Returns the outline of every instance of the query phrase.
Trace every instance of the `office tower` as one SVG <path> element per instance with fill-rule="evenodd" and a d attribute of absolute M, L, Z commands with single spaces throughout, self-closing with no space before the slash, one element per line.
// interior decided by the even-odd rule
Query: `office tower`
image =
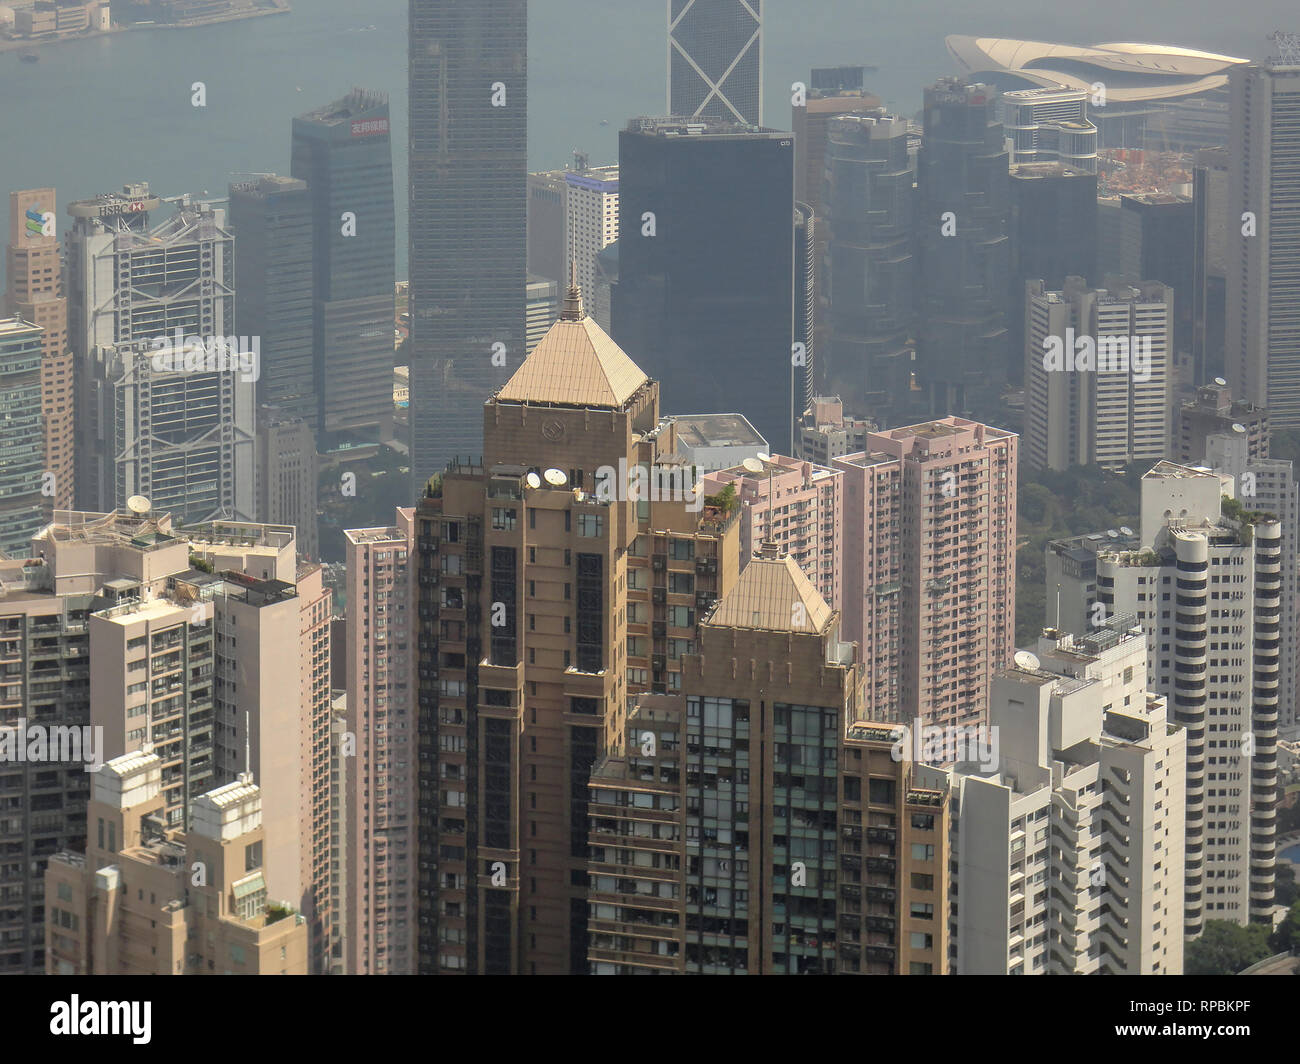
<path fill-rule="evenodd" d="M 816 392 L 816 376 L 818 369 L 815 334 L 817 297 L 815 260 L 818 223 L 809 204 L 796 202 L 794 206 L 794 239 L 792 364 L 794 369 L 792 410 L 803 410 Z M 804 365 L 799 366 L 800 352 Z"/>
<path fill-rule="evenodd" d="M 348 822 L 346 851 L 348 927 L 344 953 L 346 969 L 351 974 L 415 974 L 415 957 L 417 880 L 415 815 L 416 777 L 415 648 L 411 604 L 414 554 L 414 509 L 398 508 L 393 527 L 346 530 L 348 730 L 356 737 L 356 752 L 346 765 Z"/>
<path fill-rule="evenodd" d="M 828 605 L 839 611 L 841 598 L 843 472 L 785 456 L 773 455 L 766 461 L 756 459 L 753 471 L 743 465 L 720 470 L 704 477 L 705 497 L 715 496 L 728 485 L 733 485 L 740 507 L 740 566 L 742 572 L 763 544 L 775 544 L 793 558 Z"/>
<path fill-rule="evenodd" d="M 1175 315 L 1172 321 L 1172 349 L 1181 356 L 1192 352 L 1195 278 L 1195 211 L 1192 197 L 1165 193 L 1143 193 L 1119 196 L 1117 255 L 1102 255 L 1098 270 L 1104 275 L 1115 274 L 1128 281 L 1157 280 L 1173 290 Z"/>
<path fill-rule="evenodd" d="M 865 447 L 867 434 L 879 427 L 869 419 L 845 416 L 841 396 L 814 396 L 796 426 L 796 457 L 825 466 L 833 458 L 862 451 Z"/>
<path fill-rule="evenodd" d="M 125 506 L 133 495 L 147 495 L 158 509 L 173 513 L 179 521 L 249 520 L 256 508 L 256 441 L 255 382 L 252 373 L 228 360 L 235 349 L 216 351 L 212 359 L 192 345 L 187 350 L 170 338 L 127 342 L 91 349 L 81 361 L 79 428 L 80 496 L 104 512 Z"/>
<path fill-rule="evenodd" d="M 1236 68 L 1232 73 L 1232 111 L 1229 173 L 1227 311 L 1225 349 L 1225 375 L 1236 396 L 1269 407 L 1274 424 L 1285 429 L 1300 426 L 1300 232 L 1296 203 L 1300 200 L 1300 147 L 1290 132 L 1300 117 L 1300 50 L 1293 35 L 1286 35 L 1277 43 L 1284 56 Z"/>
<path fill-rule="evenodd" d="M 1203 383 L 1224 372 L 1224 361 L 1226 318 L 1226 280 L 1228 273 L 1228 235 L 1232 220 L 1229 213 L 1229 154 L 1226 148 L 1205 148 L 1196 153 L 1193 174 L 1193 197 L 1195 216 L 1195 271 L 1193 295 L 1193 348 L 1194 382 Z"/>
<path fill-rule="evenodd" d="M 825 220 L 830 232 L 821 276 L 824 295 L 820 381 L 829 392 L 840 394 L 851 409 L 876 418 L 897 421 L 906 411 L 911 393 L 912 351 L 910 345 L 915 307 L 914 169 L 909 155 L 906 123 L 881 109 L 833 118 L 826 124 L 824 190 Z"/>
<path fill-rule="evenodd" d="M 761 126 L 763 105 L 763 0 L 668 0 L 668 115 L 696 118 L 712 118 L 754 126 Z"/>
<path fill-rule="evenodd" d="M 752 459 L 769 451 L 769 445 L 742 414 L 720 414 L 677 415 L 671 418 L 675 425 L 677 452 L 701 474 L 740 465 L 747 459 Z"/>
<path fill-rule="evenodd" d="M 584 293 L 594 289 L 596 256 L 619 238 L 619 171 L 618 166 L 588 167 L 585 156 L 578 155 L 574 169 L 566 173 L 566 260 L 576 272 L 577 284 Z M 562 276 L 554 279 L 559 283 L 572 283 L 570 272 L 567 268 Z"/>
<path fill-rule="evenodd" d="M 482 405 L 523 362 L 525 343 L 527 83 L 527 10 L 525 0 L 483 0 L 469 5 L 453 0 L 412 0 L 409 10 L 410 181 L 410 268 L 411 462 L 414 494 L 454 456 L 479 453 Z M 567 272 L 552 280 L 567 282 Z"/>
<path fill-rule="evenodd" d="M 230 223 L 234 233 L 235 274 L 238 294 L 235 317 L 236 332 L 243 337 L 259 337 L 262 360 L 257 402 L 280 407 L 287 415 L 303 419 L 314 431 L 318 427 L 319 397 L 314 339 L 314 288 L 315 240 L 312 192 L 304 180 L 268 174 L 254 181 L 229 186 Z"/>
<path fill-rule="evenodd" d="M 734 582 L 738 565 L 738 513 L 703 501 L 686 479 L 691 468 L 676 457 L 675 424 L 659 419 L 659 387 L 584 313 L 578 291 L 571 289 L 558 323 L 483 411 L 483 465 L 453 464 L 430 482 L 416 512 L 419 727 L 419 971 L 426 973 L 561 973 L 587 970 L 587 782 L 590 769 L 623 735 L 629 693 L 681 691 L 682 657 L 693 652 L 699 616 Z M 636 469 L 646 470 L 649 493 Z"/>
<path fill-rule="evenodd" d="M 1025 460 L 1031 469 L 1062 471 L 1074 465 L 1098 465 L 1115 471 L 1131 461 L 1162 458 L 1168 448 L 1171 363 L 1171 327 L 1175 293 L 1159 282 L 1142 282 L 1136 286 L 1117 284 L 1108 289 L 1090 289 L 1080 277 L 1069 277 L 1063 291 L 1049 291 L 1040 280 L 1027 283 L 1025 365 Z"/>
<path fill-rule="evenodd" d="M 1278 704 L 1281 528 L 1278 521 L 1238 510 L 1220 501 L 1225 484 L 1217 473 L 1161 461 L 1142 477 L 1140 549 L 1103 548 L 1096 554 L 1096 603 L 1088 624 L 1122 615 L 1135 617 L 1146 637 L 1148 687 L 1168 700 L 1175 722 L 1187 731 L 1185 935 L 1197 937 L 1209 918 L 1244 924 L 1272 907 Z"/>
<path fill-rule="evenodd" d="M 1246 457 L 1252 460 L 1269 458 L 1270 440 L 1270 422 L 1268 410 L 1253 403 L 1234 399 L 1231 390 L 1221 378 L 1196 389 L 1195 398 L 1180 404 L 1174 413 L 1172 437 L 1169 453 L 1173 460 L 1183 464 L 1197 464 L 1205 459 L 1209 440 L 1217 435 L 1234 433 L 1236 425 L 1243 427 L 1246 443 Z"/>
<path fill-rule="evenodd" d="M 331 861 L 328 881 L 331 904 L 331 919 L 328 937 L 329 955 L 325 973 L 333 975 L 348 974 L 347 949 L 350 925 L 348 907 L 343 901 L 352 881 L 349 876 L 346 861 L 342 858 L 348 851 L 351 836 L 349 828 L 351 811 L 347 799 L 348 768 L 355 755 L 356 736 L 348 730 L 346 692 L 332 700 L 329 742 L 329 843 L 331 856 L 336 853 L 341 857 L 337 862 Z M 341 661 L 345 655 L 340 653 L 334 659 Z"/>
<path fill-rule="evenodd" d="M 1248 512 L 1270 514 L 1279 520 L 1281 527 L 1281 576 L 1279 641 L 1278 710 L 1278 731 L 1289 736 L 1300 730 L 1297 704 L 1300 699 L 1300 627 L 1297 623 L 1297 586 L 1300 581 L 1300 490 L 1290 461 L 1252 455 L 1249 433 L 1243 425 L 1234 425 L 1230 430 L 1206 437 L 1202 461 L 1213 471 L 1233 478 L 1231 495 Z"/>
<path fill-rule="evenodd" d="M 0 461 L 0 551 L 24 556 L 31 537 L 45 522 L 47 501 L 44 495 L 46 442 L 42 414 L 42 374 L 45 351 L 42 327 L 18 319 L 0 319 L 0 417 L 5 429 L 5 446 Z"/>
<path fill-rule="evenodd" d="M 86 723 L 102 729 L 105 759 L 141 749 L 148 742 L 162 761 L 163 796 L 168 825 L 181 827 L 192 820 L 194 798 L 251 770 L 267 801 L 266 876 L 274 897 L 288 900 L 308 919 L 314 966 L 323 962 L 329 922 L 328 763 L 323 756 L 329 729 L 329 597 L 319 566 L 297 566 L 293 528 L 225 522 L 177 528 L 168 514 L 123 512 L 105 514 L 67 512 L 33 539 L 34 552 L 42 558 L 42 586 L 52 589 L 56 604 L 71 596 L 87 596 L 86 641 L 91 677 Z"/>
<path fill-rule="evenodd" d="M 323 448 L 345 437 L 371 442 L 390 438 L 392 433 L 391 375 L 395 310 L 395 217 L 388 98 L 384 93 L 354 88 L 346 97 L 292 120 L 291 176 L 308 183 L 313 223 L 313 319 L 315 375 L 319 406 L 317 434 Z"/>
<path fill-rule="evenodd" d="M 306 420 L 274 407 L 262 406 L 257 410 L 256 455 L 256 519 L 262 523 L 294 526 L 298 555 L 304 559 L 319 559 L 317 516 L 318 462 L 314 434 Z"/>
<path fill-rule="evenodd" d="M 1171 724 L 1165 698 L 1146 691 L 1145 643 L 1140 630 L 1112 623 L 1078 639 L 1050 628 L 1039 638 L 1038 651 L 994 676 L 989 719 L 999 738 L 997 771 L 984 775 L 972 764 L 952 772 L 953 898 L 961 898 L 952 919 L 954 970 L 965 975 L 1183 974 L 1184 818 L 1181 796 L 1185 787 L 1187 732 Z"/>
<path fill-rule="evenodd" d="M 526 353 L 530 355 L 544 337 L 558 317 L 559 312 L 558 283 L 546 278 L 529 275 L 527 282 L 526 317 Z"/>
<path fill-rule="evenodd" d="M 74 363 L 68 348 L 67 301 L 64 297 L 60 245 L 56 234 L 57 220 L 55 189 L 10 192 L 9 230 L 10 238 L 5 262 L 6 294 L 0 301 L 0 318 L 11 316 L 42 327 L 41 406 L 44 434 L 44 471 L 53 475 L 53 481 L 42 501 L 48 517 L 54 509 L 72 507 L 75 478 L 74 449 Z"/>
<path fill-rule="evenodd" d="M 865 451 L 831 460 L 830 467 L 844 471 L 843 589 L 845 635 L 863 648 L 861 717 L 868 720 L 909 722 L 919 717 L 925 725 L 953 726 L 985 723 L 992 673 L 1009 663 L 1014 647 L 1014 586 L 1018 438 L 1008 431 L 954 417 L 867 435 Z"/>
<path fill-rule="evenodd" d="M 0 688 L 0 732 L 20 729 L 24 721 L 50 728 L 80 729 L 89 724 L 89 673 L 86 613 L 92 597 L 88 594 L 57 594 L 49 587 L 47 564 L 27 558 L 24 550 L 22 560 L 0 561 L 0 666 L 6 677 Z M 85 761 L 64 758 L 58 761 L 9 760 L 0 767 L 0 787 L 9 806 L 0 826 L 0 843 L 8 857 L 0 867 L 0 973 L 37 974 L 44 971 L 44 871 L 49 856 L 63 849 L 85 849 L 85 809 L 92 775 L 85 770 Z"/>
<path fill-rule="evenodd" d="M 613 293 L 613 338 L 664 388 L 665 402 L 675 409 L 739 410 L 774 447 L 786 447 L 790 439 L 794 378 L 804 367 L 794 366 L 792 300 L 794 267 L 793 194 L 793 141 L 789 134 L 717 122 L 645 118 L 633 120 L 620 135 L 620 212 L 625 222 L 619 243 L 619 282 Z"/>
<path fill-rule="evenodd" d="M 1094 618 L 1103 614 L 1096 612 L 1097 596 L 1097 555 L 1103 552 L 1137 550 L 1141 542 L 1141 535 L 1126 525 L 1101 532 L 1090 533 L 1049 542 L 1045 549 L 1046 591 L 1045 615 L 1049 624 L 1060 631 L 1081 634 L 1091 632 Z"/>
<path fill-rule="evenodd" d="M 966 85 L 956 78 L 945 78 L 925 90 L 924 133 L 918 161 L 918 290 L 917 377 L 931 414 L 961 413 L 996 402 L 1009 375 L 1010 358 L 1020 355 L 1008 351 L 1006 279 L 1010 268 L 1008 155 L 995 110 L 996 90 L 981 84 Z"/>
<path fill-rule="evenodd" d="M 566 284 L 569 276 L 567 209 L 568 184 L 565 179 L 568 169 L 527 174 L 527 273 Z"/>
<path fill-rule="evenodd" d="M 84 853 L 63 851 L 51 858 L 45 880 L 48 899 L 46 973 L 52 975 L 304 975 L 308 973 L 308 929 L 303 918 L 269 891 L 263 863 L 266 838 L 261 790 L 248 775 L 196 797 L 192 825 L 187 832 L 169 827 L 164 817 L 162 760 L 152 752 L 135 752 L 113 759 L 95 775 L 86 819 L 95 826 Z"/>
<path fill-rule="evenodd" d="M 1067 277 L 1078 276 L 1094 283 L 1099 281 L 1097 253 L 1097 175 L 1054 163 L 1013 164 L 1010 173 L 1011 290 L 1008 305 L 1008 330 L 1013 352 L 1024 349 L 1026 310 L 1025 283 L 1041 279 L 1049 290 L 1061 291 Z M 1023 364 L 1012 359 L 1012 380 L 1023 383 Z"/>
<path fill-rule="evenodd" d="M 594 287 L 589 312 L 598 325 L 607 333 L 612 330 L 612 293 L 618 282 L 619 272 L 619 245 L 617 241 L 604 248 L 596 257 L 593 269 L 594 277 Z"/>
<path fill-rule="evenodd" d="M 855 717 L 856 647 L 840 640 L 840 616 L 823 601 L 795 563 L 768 545 L 700 625 L 699 652 L 686 657 L 682 694 L 638 698 L 628 717 L 626 745 L 598 765 L 590 780 L 589 884 L 591 936 L 588 956 L 593 974 L 944 974 L 947 969 L 947 795 L 915 784 L 910 750 L 898 742 L 902 731 Z"/>
<path fill-rule="evenodd" d="M 113 459 L 96 451 L 96 431 L 100 442 L 108 439 L 95 420 L 86 388 L 96 377 L 91 364 L 95 348 L 129 343 L 146 350 L 152 341 L 172 341 L 177 333 L 201 341 L 234 335 L 234 265 L 232 244 L 224 209 L 193 203 L 187 195 L 169 201 L 176 212 L 155 225 L 151 220 L 164 201 L 153 195 L 145 181 L 124 186 L 122 191 L 68 204 L 67 211 L 74 221 L 67 235 L 65 276 L 68 305 L 68 342 L 76 365 L 76 492 L 78 505 L 87 510 L 107 510 L 98 481 L 103 463 Z M 160 273 L 169 279 L 164 287 L 156 279 Z"/>
<path fill-rule="evenodd" d="M 1059 86 L 1015 90 L 1002 93 L 999 98 L 1001 117 L 1010 146 L 1010 164 L 1057 162 L 1072 170 L 1095 174 L 1097 170 L 1097 128 L 1088 117 L 1088 92 Z"/>
<path fill-rule="evenodd" d="M 795 138 L 795 197 L 797 201 L 809 203 L 815 214 L 822 214 L 825 206 L 823 195 L 827 125 L 838 115 L 854 113 L 869 113 L 881 107 L 880 99 L 864 90 L 865 67 L 812 68 L 804 105 L 792 103 L 792 128 Z"/>

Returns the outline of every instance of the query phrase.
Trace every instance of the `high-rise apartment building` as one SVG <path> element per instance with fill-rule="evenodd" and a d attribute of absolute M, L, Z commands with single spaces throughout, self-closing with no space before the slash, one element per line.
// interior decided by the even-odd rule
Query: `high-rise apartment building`
<path fill-rule="evenodd" d="M 409 8 L 410 188 L 410 242 L 411 460 L 414 494 L 453 457 L 477 454 L 481 444 L 480 406 L 519 368 L 525 353 L 527 82 L 527 6 L 525 0 L 482 0 L 471 5 L 454 0 L 413 0 Z M 553 280 L 565 283 L 568 271 Z"/>
<path fill-rule="evenodd" d="M 989 685 L 996 670 L 1009 664 L 1014 648 L 1014 593 L 1018 438 L 1008 431 L 950 416 L 940 420 L 868 435 L 864 452 L 833 459 L 829 465 L 844 472 L 843 594 L 845 635 L 863 647 L 861 719 L 947 726 L 979 724 L 986 721 Z"/>
<path fill-rule="evenodd" d="M 1019 355 L 1008 350 L 1006 279 L 1010 268 L 1008 156 L 1001 123 L 996 119 L 996 91 L 983 83 L 967 85 L 955 78 L 945 78 L 925 90 L 924 133 L 918 161 L 918 291 L 917 376 L 930 414 L 958 414 L 996 401 L 1009 375 L 1010 359 Z"/>
<path fill-rule="evenodd" d="M 763 95 L 763 0 L 668 0 L 668 114 L 693 118 L 715 118 L 755 126 L 762 123 Z"/>
<path fill-rule="evenodd" d="M 700 652 L 688 656 L 680 695 L 639 697 L 630 709 L 625 740 L 596 765 L 590 780 L 589 959 L 592 974 L 944 974 L 947 969 L 947 794 L 915 784 L 909 750 L 897 744 L 902 730 L 862 720 L 857 700 L 856 647 L 840 640 L 840 615 L 824 602 L 793 560 L 769 547 L 751 563 L 700 626 Z"/>
<path fill-rule="evenodd" d="M 395 308 L 395 212 L 388 97 L 384 93 L 354 88 L 347 96 L 292 120 L 291 176 L 307 183 L 311 204 L 313 235 L 313 354 L 319 410 L 316 428 L 323 447 L 345 435 L 371 442 L 391 437 L 393 410 L 391 386 Z"/>
<path fill-rule="evenodd" d="M 796 426 L 796 457 L 822 465 L 828 465 L 832 458 L 861 451 L 866 447 L 866 435 L 879 427 L 870 419 L 845 416 L 842 398 L 837 396 L 814 396 Z"/>
<path fill-rule="evenodd" d="M 317 516 L 318 462 L 314 434 L 306 420 L 274 407 L 262 406 L 257 410 L 256 455 L 256 493 L 255 516 L 258 521 L 269 524 L 294 526 L 298 555 L 305 559 L 319 559 Z"/>
<path fill-rule="evenodd" d="M 879 109 L 832 118 L 825 124 L 824 221 L 829 230 L 822 275 L 823 328 L 818 347 L 821 360 L 818 379 L 827 391 L 841 395 L 852 410 L 897 423 L 905 414 L 910 397 L 913 365 L 911 341 L 915 306 L 915 172 L 908 150 L 907 123 Z"/>
<path fill-rule="evenodd" d="M 1173 460 L 1183 464 L 1197 464 L 1205 459 L 1210 438 L 1224 434 L 1236 434 L 1235 426 L 1240 425 L 1244 431 L 1247 457 L 1252 460 L 1269 458 L 1271 432 L 1268 410 L 1251 402 L 1234 399 L 1231 390 L 1220 377 L 1197 389 L 1193 399 L 1179 404 L 1174 414 L 1172 436 L 1169 454 Z"/>
<path fill-rule="evenodd" d="M 21 320 L 0 318 L 0 422 L 5 428 L 4 448 L 0 458 L 0 550 L 19 555 L 25 554 L 30 538 L 46 521 L 47 497 L 42 490 L 48 482 L 45 475 L 46 437 L 43 426 L 42 375 L 46 352 L 42 327 Z"/>
<path fill-rule="evenodd" d="M 1078 88 L 1044 86 L 1003 92 L 998 101 L 1005 133 L 1010 143 L 1010 164 L 1055 162 L 1077 171 L 1096 174 L 1097 168 L 1098 130 L 1088 117 L 1088 92 Z"/>
<path fill-rule="evenodd" d="M 687 480 L 690 466 L 676 457 L 675 423 L 659 418 L 658 386 L 584 313 L 578 292 L 571 289 L 559 322 L 484 410 L 483 466 L 453 465 L 430 482 L 416 512 L 419 721 L 419 971 L 446 973 L 557 973 L 586 971 L 588 916 L 586 886 L 588 775 L 599 756 L 622 745 L 629 693 L 681 691 L 683 657 L 693 652 L 701 614 L 735 581 L 738 563 L 737 513 L 707 503 Z"/>
<path fill-rule="evenodd" d="M 1148 688 L 1167 699 L 1175 722 L 1187 731 L 1185 935 L 1196 938 L 1209 918 L 1245 924 L 1250 919 L 1262 919 L 1272 906 L 1279 677 L 1283 539 L 1280 523 L 1271 516 L 1238 511 L 1220 502 L 1226 483 L 1217 473 L 1161 461 L 1142 477 L 1140 547 L 1136 549 L 1101 548 L 1096 555 L 1096 600 L 1088 627 L 1121 616 L 1136 618 L 1146 637 Z M 1061 583 L 1076 579 L 1062 572 Z"/>
<path fill-rule="evenodd" d="M 1225 350 L 1226 378 L 1237 397 L 1269 407 L 1274 423 L 1285 428 L 1300 427 L 1300 206 L 1300 143 L 1293 131 L 1300 118 L 1300 51 L 1292 34 L 1279 41 L 1285 56 L 1236 67 L 1231 72 L 1231 137 L 1229 161 L 1227 312 Z"/>
<path fill-rule="evenodd" d="M 1151 281 L 1130 285 L 1114 283 L 1110 289 L 1091 289 L 1081 277 L 1068 277 L 1063 291 L 1049 291 L 1042 281 L 1027 282 L 1024 359 L 1025 401 L 1025 460 L 1032 469 L 1064 470 L 1075 465 L 1097 465 L 1114 470 L 1139 459 L 1160 460 L 1168 448 L 1172 365 L 1172 326 L 1175 292 L 1163 284 Z"/>
<path fill-rule="evenodd" d="M 163 815 L 163 764 L 156 754 L 146 751 L 116 757 L 95 774 L 86 820 L 94 825 L 85 852 L 62 852 L 51 859 L 47 873 L 46 973 L 53 975 L 303 975 L 309 972 L 308 929 L 303 918 L 269 889 L 264 867 L 267 833 L 262 792 L 248 774 L 194 798 L 192 824 L 186 832 L 169 827 Z"/>
<path fill-rule="evenodd" d="M 596 257 L 605 248 L 619 239 L 619 171 L 617 166 L 587 167 L 581 155 L 578 159 L 584 168 L 566 172 L 566 258 L 576 273 L 577 283 L 583 292 L 594 291 Z M 572 283 L 572 274 L 567 270 L 555 281 L 561 284 Z"/>
<path fill-rule="evenodd" d="M 124 507 L 132 496 L 142 495 L 181 521 L 250 520 L 256 511 L 256 384 L 252 374 L 229 360 L 229 352 L 219 352 L 206 364 L 196 357 L 192 367 L 186 347 L 169 338 L 163 341 L 144 339 L 91 349 L 81 361 L 79 428 L 80 496 L 101 513 Z"/>
<path fill-rule="evenodd" d="M 997 729 L 998 766 L 990 775 L 964 764 L 951 774 L 953 886 L 952 943 L 953 969 L 963 975 L 1183 974 L 1184 803 L 1187 734 L 1169 721 L 1165 698 L 1146 691 L 1145 644 L 1141 631 L 1112 623 L 1080 639 L 1048 629 L 1039 640 L 1038 653 L 996 675 L 991 689 L 990 729 Z"/>
<path fill-rule="evenodd" d="M 238 293 L 235 316 L 236 332 L 243 337 L 258 337 L 262 360 L 257 402 L 277 406 L 287 414 L 303 419 L 313 430 L 319 426 L 320 400 L 314 344 L 314 309 L 315 225 L 313 192 L 304 180 L 268 174 L 254 181 L 229 186 L 230 223 L 234 234 L 235 273 Z"/>
<path fill-rule="evenodd" d="M 349 888 L 345 956 L 346 970 L 352 974 L 415 974 L 417 880 L 415 799 L 416 793 L 417 735 L 413 591 L 414 555 L 414 509 L 398 508 L 393 527 L 346 530 L 348 729 L 356 738 L 356 754 L 348 760 L 346 803 L 350 817 L 345 855 Z"/>
<path fill-rule="evenodd" d="M 753 470 L 743 465 L 711 473 L 703 478 L 706 497 L 715 495 L 729 485 L 733 485 L 740 508 L 740 564 L 741 572 L 764 544 L 774 544 L 794 559 L 827 604 L 838 611 L 841 600 L 842 536 L 842 472 L 809 462 L 774 454 L 765 461 L 755 458 Z"/>
<path fill-rule="evenodd" d="M 64 296 L 60 246 L 57 235 L 57 214 L 54 188 L 10 192 L 9 228 L 10 238 L 5 261 L 7 289 L 0 303 L 0 318 L 12 316 L 43 328 L 40 378 L 41 406 L 44 435 L 44 468 L 54 479 L 42 499 L 48 517 L 55 508 L 68 508 L 73 504 L 75 479 L 74 384 L 73 360 L 68 345 L 67 301 Z"/>
<path fill-rule="evenodd" d="M 619 241 L 619 281 L 613 292 L 613 337 L 626 352 L 663 385 L 665 403 L 679 411 L 687 402 L 696 410 L 739 410 L 774 448 L 789 448 L 795 378 L 805 370 L 794 356 L 792 299 L 794 270 L 793 140 L 789 134 L 716 121 L 640 118 L 620 133 L 620 212 L 625 221 Z"/>

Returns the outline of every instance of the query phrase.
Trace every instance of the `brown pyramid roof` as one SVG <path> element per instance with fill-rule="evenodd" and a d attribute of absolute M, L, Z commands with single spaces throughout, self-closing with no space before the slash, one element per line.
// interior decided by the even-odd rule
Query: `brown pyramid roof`
<path fill-rule="evenodd" d="M 590 407 L 619 408 L 648 380 L 647 376 L 595 321 L 588 316 L 572 317 L 567 315 L 555 324 L 497 395 L 498 400 L 514 402 L 551 403 Z"/>
<path fill-rule="evenodd" d="M 793 559 L 787 555 L 783 557 L 753 557 L 741 574 L 734 588 L 723 597 L 706 623 L 712 626 L 719 626 L 814 634 L 820 633 L 833 612 Z"/>

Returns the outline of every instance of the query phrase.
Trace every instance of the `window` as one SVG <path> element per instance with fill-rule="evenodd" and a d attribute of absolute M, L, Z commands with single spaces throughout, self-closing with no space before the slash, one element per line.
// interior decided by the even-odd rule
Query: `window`
<path fill-rule="evenodd" d="M 911 816 L 911 827 L 924 830 L 934 830 L 934 814 L 929 814 L 913 813 Z"/>
<path fill-rule="evenodd" d="M 517 516 L 517 510 L 513 508 L 492 508 L 492 529 L 496 531 L 512 531 L 516 528 Z"/>
<path fill-rule="evenodd" d="M 935 845 L 928 844 L 913 843 L 911 848 L 913 860 L 934 860 Z"/>
<path fill-rule="evenodd" d="M 910 939 L 911 948 L 928 950 L 933 948 L 933 934 L 922 932 L 911 932 Z"/>
<path fill-rule="evenodd" d="M 578 536 L 583 537 L 600 537 L 603 533 L 604 520 L 602 514 L 591 514 L 579 513 L 578 518 Z"/>
<path fill-rule="evenodd" d="M 919 890 L 934 890 L 934 876 L 929 874 L 916 873 L 912 873 L 910 878 L 912 888 Z"/>
<path fill-rule="evenodd" d="M 934 905 L 931 903 L 912 902 L 910 911 L 913 918 L 929 920 L 932 920 L 934 916 Z"/>

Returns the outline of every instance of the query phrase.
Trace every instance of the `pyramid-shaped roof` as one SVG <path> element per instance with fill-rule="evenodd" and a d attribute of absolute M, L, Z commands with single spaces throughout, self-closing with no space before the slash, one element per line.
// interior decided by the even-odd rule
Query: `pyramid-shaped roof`
<path fill-rule="evenodd" d="M 707 621 L 708 625 L 812 634 L 820 634 L 833 611 L 793 559 L 788 555 L 783 557 L 761 556 L 751 559 L 732 590 L 724 596 Z"/>
<path fill-rule="evenodd" d="M 563 314 L 497 395 L 498 400 L 511 402 L 550 403 L 589 407 L 620 408 L 649 378 L 594 320 L 584 314 L 577 291 L 574 287 L 566 300 Z"/>

